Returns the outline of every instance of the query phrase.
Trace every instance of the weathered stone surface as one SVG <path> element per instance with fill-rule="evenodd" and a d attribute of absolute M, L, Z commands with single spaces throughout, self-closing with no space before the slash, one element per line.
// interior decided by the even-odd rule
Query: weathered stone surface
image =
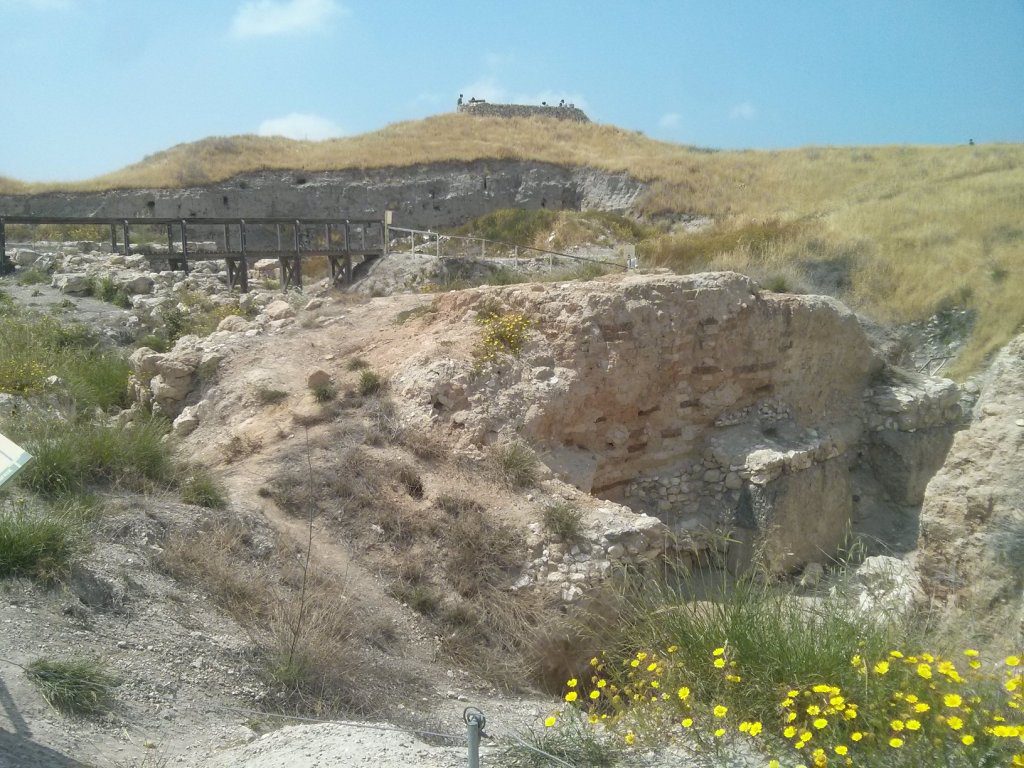
<path fill-rule="evenodd" d="M 69 295 L 88 295 L 91 291 L 91 283 L 88 275 L 84 273 L 67 273 L 54 276 L 52 285 L 63 293 Z"/>
<path fill-rule="evenodd" d="M 911 613 L 922 606 L 926 599 L 919 577 L 910 563 L 901 559 L 887 556 L 867 557 L 856 570 L 850 580 L 835 587 L 832 592 L 849 600 L 854 611 L 865 620 L 877 623 L 886 623 L 903 620 Z"/>
<path fill-rule="evenodd" d="M 155 282 L 152 277 L 144 274 L 125 274 L 115 281 L 118 287 L 122 289 L 130 295 L 142 295 L 151 294 L 154 288 Z"/>
<path fill-rule="evenodd" d="M 252 325 L 245 318 L 239 315 L 229 315 L 218 323 L 217 331 L 242 332 L 249 329 Z"/>
<path fill-rule="evenodd" d="M 942 465 L 953 441 L 955 429 L 951 426 L 922 428 L 913 432 L 888 429 L 872 433 L 868 457 L 875 475 L 895 502 L 899 504 L 919 505 L 923 502 L 926 486 Z"/>
<path fill-rule="evenodd" d="M 969 427 L 957 434 L 943 466 L 927 486 L 921 513 L 918 562 L 926 589 L 935 595 L 952 597 L 961 602 L 995 612 L 1001 604 L 1022 599 L 1024 573 L 1024 460 L 1024 334 L 1011 341 L 995 359 L 975 411 L 976 417 Z"/>
<path fill-rule="evenodd" d="M 180 415 L 174 420 L 172 425 L 173 431 L 176 436 L 183 437 L 192 433 L 200 425 L 200 419 L 198 415 L 198 408 L 195 406 L 190 406 L 183 409 Z"/>
<path fill-rule="evenodd" d="M 295 310 L 286 302 L 282 300 L 275 300 L 266 307 L 264 311 L 271 320 L 276 321 L 291 318 L 295 316 Z"/>
<path fill-rule="evenodd" d="M 557 474 L 593 494 L 655 515 L 696 548 L 715 548 L 736 525 L 742 503 L 752 507 L 744 529 L 752 536 L 745 554 L 766 551 L 774 569 L 787 570 L 831 555 L 848 525 L 852 495 L 843 454 L 855 446 L 862 432 L 863 393 L 879 365 L 854 315 L 829 298 L 762 293 L 749 279 L 730 272 L 686 276 L 636 275 L 590 282 L 474 290 L 443 295 L 436 300 L 437 323 L 472 322 L 481 302 L 495 303 L 530 319 L 532 331 L 519 360 L 505 359 L 486 376 L 473 375 L 471 361 L 454 357 L 412 363 L 395 378 L 406 396 L 430 406 L 431 418 L 457 427 L 462 444 L 484 443 L 503 432 L 517 431 L 535 445 Z M 718 444 L 713 438 L 734 431 L 735 441 Z"/>
<path fill-rule="evenodd" d="M 129 358 L 129 363 L 136 374 L 147 379 L 157 373 L 157 364 L 164 356 L 148 347 L 140 347 L 133 352 Z"/>
<path fill-rule="evenodd" d="M 29 267 L 35 265 L 37 261 L 41 258 L 41 254 L 36 251 L 28 249 L 18 249 L 13 252 L 12 260 L 18 267 Z"/>

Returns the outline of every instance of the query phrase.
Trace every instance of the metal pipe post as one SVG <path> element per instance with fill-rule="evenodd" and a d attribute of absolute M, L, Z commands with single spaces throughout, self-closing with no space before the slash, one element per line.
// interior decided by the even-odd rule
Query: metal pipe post
<path fill-rule="evenodd" d="M 126 258 L 129 256 L 130 241 L 129 230 L 129 225 L 126 219 L 123 223 L 124 254 Z"/>
<path fill-rule="evenodd" d="M 110 226 L 110 231 L 111 253 L 117 253 L 117 235 L 116 226 L 112 223 Z"/>
<path fill-rule="evenodd" d="M 174 253 L 173 242 L 173 230 L 172 225 L 168 224 L 166 228 L 169 262 L 172 257 Z"/>
<path fill-rule="evenodd" d="M 464 711 L 464 720 L 467 726 L 468 756 L 468 764 L 469 768 L 479 768 L 480 764 L 480 757 L 479 752 L 481 736 L 486 723 L 486 719 L 483 713 L 478 709 L 471 707 L 467 707 Z"/>

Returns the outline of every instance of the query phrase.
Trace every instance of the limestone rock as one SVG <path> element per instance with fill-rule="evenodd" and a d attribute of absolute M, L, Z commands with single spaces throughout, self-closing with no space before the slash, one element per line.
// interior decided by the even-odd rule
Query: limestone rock
<path fill-rule="evenodd" d="M 140 347 L 133 352 L 129 358 L 129 363 L 136 374 L 147 380 L 157 373 L 157 362 L 163 359 L 163 355 L 154 351 L 148 347 Z"/>
<path fill-rule="evenodd" d="M 249 329 L 252 325 L 245 318 L 239 315 L 229 315 L 218 323 L 217 331 L 243 332 Z"/>
<path fill-rule="evenodd" d="M 272 302 L 264 310 L 267 316 L 273 321 L 283 320 L 295 317 L 295 311 L 290 304 L 285 301 L 279 299 Z"/>
<path fill-rule="evenodd" d="M 155 284 L 153 279 L 147 275 L 141 274 L 129 274 L 122 277 L 114 282 L 129 295 L 143 295 L 152 293 Z"/>
<path fill-rule="evenodd" d="M 91 283 L 88 275 L 84 273 L 64 273 L 66 274 L 55 275 L 52 281 L 52 285 L 63 293 L 68 295 L 85 296 L 92 292 Z"/>
<path fill-rule="evenodd" d="M 994 618 L 998 606 L 1023 598 L 1024 576 L 1021 566 L 1024 539 L 1024 428 L 1019 423 L 1024 413 L 1024 334 L 1011 341 L 994 360 L 970 426 L 957 434 L 943 466 L 927 486 L 921 513 L 918 562 L 926 589 L 937 596 L 956 598 L 959 602 L 991 612 Z"/>
<path fill-rule="evenodd" d="M 35 265 L 37 261 L 41 258 L 41 254 L 36 251 L 28 249 L 16 249 L 12 256 L 12 260 L 18 267 L 29 267 Z"/>
<path fill-rule="evenodd" d="M 869 620 L 881 623 L 900 620 L 922 605 L 925 599 L 920 580 L 913 567 L 904 560 L 886 556 L 873 556 L 865 559 L 855 572 L 850 583 L 837 588 L 837 592 L 850 600 L 858 614 Z"/>
<path fill-rule="evenodd" d="M 198 408 L 195 406 L 190 406 L 183 409 L 180 415 L 174 420 L 172 425 L 173 433 L 179 437 L 183 437 L 192 433 L 199 426 L 200 422 L 198 414 Z"/>

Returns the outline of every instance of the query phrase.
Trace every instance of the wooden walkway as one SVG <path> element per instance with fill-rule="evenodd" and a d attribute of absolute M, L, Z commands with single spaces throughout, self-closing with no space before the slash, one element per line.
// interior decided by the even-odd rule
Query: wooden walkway
<path fill-rule="evenodd" d="M 24 216 L 0 215 L 0 276 L 13 270 L 6 253 L 6 225 L 49 225 L 109 227 L 111 251 L 130 255 L 132 228 L 144 227 L 165 230 L 167 252 L 148 255 L 149 260 L 166 260 L 168 269 L 189 272 L 191 262 L 223 259 L 226 263 L 229 289 L 248 292 L 248 270 L 257 259 L 276 259 L 279 265 L 281 290 L 302 286 L 302 260 L 312 256 L 325 256 L 329 262 L 332 281 L 351 284 L 353 276 L 353 258 L 368 263 L 386 255 L 388 236 L 385 219 L 253 217 L 237 218 L 190 218 L 186 219 Z M 213 239 L 216 251 L 200 251 L 196 243 Z"/>

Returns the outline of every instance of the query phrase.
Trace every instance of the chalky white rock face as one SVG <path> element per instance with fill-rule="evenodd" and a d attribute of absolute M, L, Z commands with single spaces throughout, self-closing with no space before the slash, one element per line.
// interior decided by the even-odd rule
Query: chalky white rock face
<path fill-rule="evenodd" d="M 552 471 L 583 490 L 655 515 L 667 523 L 682 545 L 694 553 L 728 550 L 735 567 L 744 567 L 758 552 L 771 570 L 786 571 L 834 552 L 849 521 L 852 496 L 848 468 L 864 429 L 864 392 L 879 365 L 854 315 L 837 301 L 823 297 L 762 293 L 750 279 L 730 272 L 687 276 L 649 275 L 550 285 L 537 284 L 448 294 L 436 300 L 438 323 L 471 324 L 485 301 L 529 318 L 532 330 L 520 357 L 478 370 L 463 349 L 449 358 L 410 362 L 397 378 L 406 396 L 421 404 L 434 420 L 450 426 L 463 445 L 484 444 L 516 432 L 539 448 Z"/>
<path fill-rule="evenodd" d="M 943 467 L 927 485 L 921 515 L 919 564 L 927 589 L 937 595 L 954 596 L 961 602 L 991 610 L 1022 597 L 1024 574 L 1024 355 L 1024 335 L 1019 336 L 1004 348 L 989 371 L 988 380 L 975 409 L 975 418 L 969 427 L 957 434 Z"/>

